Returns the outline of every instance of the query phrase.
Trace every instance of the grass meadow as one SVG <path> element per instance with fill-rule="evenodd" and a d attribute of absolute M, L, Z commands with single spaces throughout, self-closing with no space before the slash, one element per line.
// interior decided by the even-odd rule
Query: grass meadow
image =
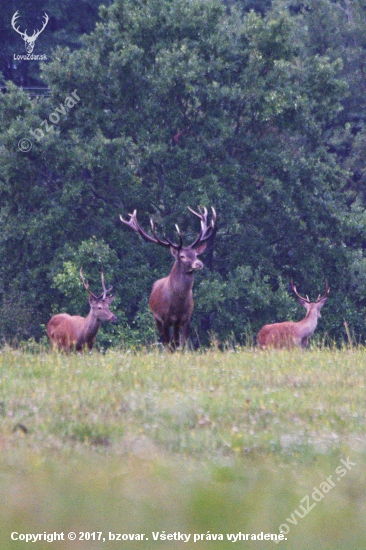
<path fill-rule="evenodd" d="M 310 550 L 366 550 L 366 508 L 365 349 L 315 349 L 304 352 L 261 352 L 250 349 L 178 353 L 172 354 L 159 351 L 101 353 L 68 355 L 46 352 L 33 353 L 5 348 L 0 351 L 0 548 L 5 549 L 147 549 L 156 550 L 185 548 L 201 550 L 234 548 Z M 28 534 L 40 534 L 44 537 L 61 532 L 64 540 L 21 541 Z M 287 541 L 259 540 L 265 533 L 279 534 L 281 529 Z M 255 534 L 257 539 L 242 540 L 246 534 Z M 75 541 L 66 538 L 71 531 L 77 535 Z"/>

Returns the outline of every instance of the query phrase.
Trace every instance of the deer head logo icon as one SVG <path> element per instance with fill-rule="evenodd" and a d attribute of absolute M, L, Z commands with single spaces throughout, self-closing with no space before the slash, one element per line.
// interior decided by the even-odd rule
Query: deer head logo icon
<path fill-rule="evenodd" d="M 32 36 L 27 36 L 27 29 L 23 32 L 18 28 L 16 26 L 17 20 L 20 12 L 16 11 L 12 18 L 11 23 L 14 30 L 22 37 L 25 42 L 25 47 L 27 54 L 32 54 L 36 40 L 40 34 L 45 28 L 47 24 L 49 19 L 48 15 L 44 12 L 44 19 L 42 28 L 39 30 L 34 30 Z"/>

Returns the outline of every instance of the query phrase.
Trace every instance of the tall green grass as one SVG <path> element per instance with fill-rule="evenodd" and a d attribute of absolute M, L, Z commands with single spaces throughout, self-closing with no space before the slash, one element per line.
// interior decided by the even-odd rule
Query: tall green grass
<path fill-rule="evenodd" d="M 0 354 L 0 432 L 1 548 L 90 548 L 189 548 L 276 547 L 329 550 L 365 548 L 364 518 L 365 514 L 365 381 L 366 351 L 362 349 L 262 352 L 255 350 L 210 351 L 201 353 L 115 352 L 74 355 L 32 353 L 3 349 Z M 70 541 L 25 543 L 9 540 L 12 531 L 20 533 L 65 532 L 102 532 L 105 541 Z M 281 523 L 288 539 L 277 545 L 272 541 L 231 542 L 207 540 L 211 534 L 244 533 L 278 533 Z M 308 514 L 303 514 L 300 501 L 322 485 L 331 474 L 333 485 Z M 107 541 L 109 531 L 117 533 L 144 533 L 150 540 L 130 542 Z M 192 534 L 189 542 L 153 540 L 151 532 Z M 206 534 L 204 540 L 193 542 L 194 533 Z M 339 475 L 342 460 L 352 465 Z"/>

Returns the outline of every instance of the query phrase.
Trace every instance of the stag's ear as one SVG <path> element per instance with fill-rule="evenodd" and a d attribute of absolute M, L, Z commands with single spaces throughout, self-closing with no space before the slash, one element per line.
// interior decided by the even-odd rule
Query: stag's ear
<path fill-rule="evenodd" d="M 308 311 L 310 305 L 306 300 L 301 298 L 302 297 L 298 297 L 298 300 L 301 305 Z"/>
<path fill-rule="evenodd" d="M 104 301 L 107 305 L 110 305 L 113 300 L 114 300 L 115 296 L 107 296 Z"/>
<path fill-rule="evenodd" d="M 95 297 L 90 294 L 89 295 L 89 303 L 90 305 L 94 304 L 98 301 L 96 297 Z"/>
<path fill-rule="evenodd" d="M 318 305 L 319 303 L 319 308 L 322 308 L 325 304 L 327 300 L 328 296 L 327 296 L 323 297 L 323 298 L 319 300 Z"/>
<path fill-rule="evenodd" d="M 170 247 L 170 251 L 173 257 L 176 259 L 178 258 L 179 251 L 173 247 L 171 245 Z"/>
<path fill-rule="evenodd" d="M 195 250 L 197 256 L 203 253 L 206 248 L 207 244 L 208 243 L 204 243 L 202 244 L 197 248 Z"/>

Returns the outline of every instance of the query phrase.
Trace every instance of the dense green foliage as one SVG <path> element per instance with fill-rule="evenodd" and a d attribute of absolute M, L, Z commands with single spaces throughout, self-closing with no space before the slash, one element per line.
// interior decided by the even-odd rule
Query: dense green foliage
<path fill-rule="evenodd" d="M 206 343 L 211 339 L 243 341 L 265 323 L 300 317 L 304 311 L 288 293 L 288 282 L 293 277 L 300 293 L 316 297 L 328 279 L 332 291 L 318 331 L 340 341 L 344 336 L 344 318 L 357 339 L 364 339 L 366 264 L 364 254 L 365 232 L 364 160 L 365 80 L 363 61 L 365 44 L 366 14 L 364 3 L 323 0 L 305 4 L 294 2 L 221 2 L 217 0 L 117 0 L 109 7 L 100 8 L 101 21 L 76 49 L 70 37 L 68 48 L 55 39 L 55 49 L 42 66 L 41 79 L 51 89 L 51 98 L 33 99 L 9 82 L 0 99 L 1 134 L 0 139 L 0 332 L 4 339 L 40 337 L 51 312 L 86 313 L 87 303 L 77 272 L 82 265 L 90 282 L 98 286 L 101 267 L 118 295 L 114 305 L 121 321 L 118 329 L 105 328 L 100 340 L 105 345 L 125 341 L 151 342 L 155 333 L 146 303 L 153 280 L 168 273 L 173 260 L 167 251 L 141 241 L 118 220 L 136 207 L 143 227 L 148 227 L 149 214 L 171 236 L 177 222 L 188 242 L 199 228 L 185 206 L 214 205 L 218 213 L 217 230 L 202 258 L 207 268 L 196 276 L 194 324 L 191 331 L 194 342 Z M 18 150 L 19 140 L 31 139 L 31 151 Z M 79 100 L 71 105 L 70 96 L 75 90 Z M 49 133 L 42 123 L 45 119 L 52 128 Z"/>

